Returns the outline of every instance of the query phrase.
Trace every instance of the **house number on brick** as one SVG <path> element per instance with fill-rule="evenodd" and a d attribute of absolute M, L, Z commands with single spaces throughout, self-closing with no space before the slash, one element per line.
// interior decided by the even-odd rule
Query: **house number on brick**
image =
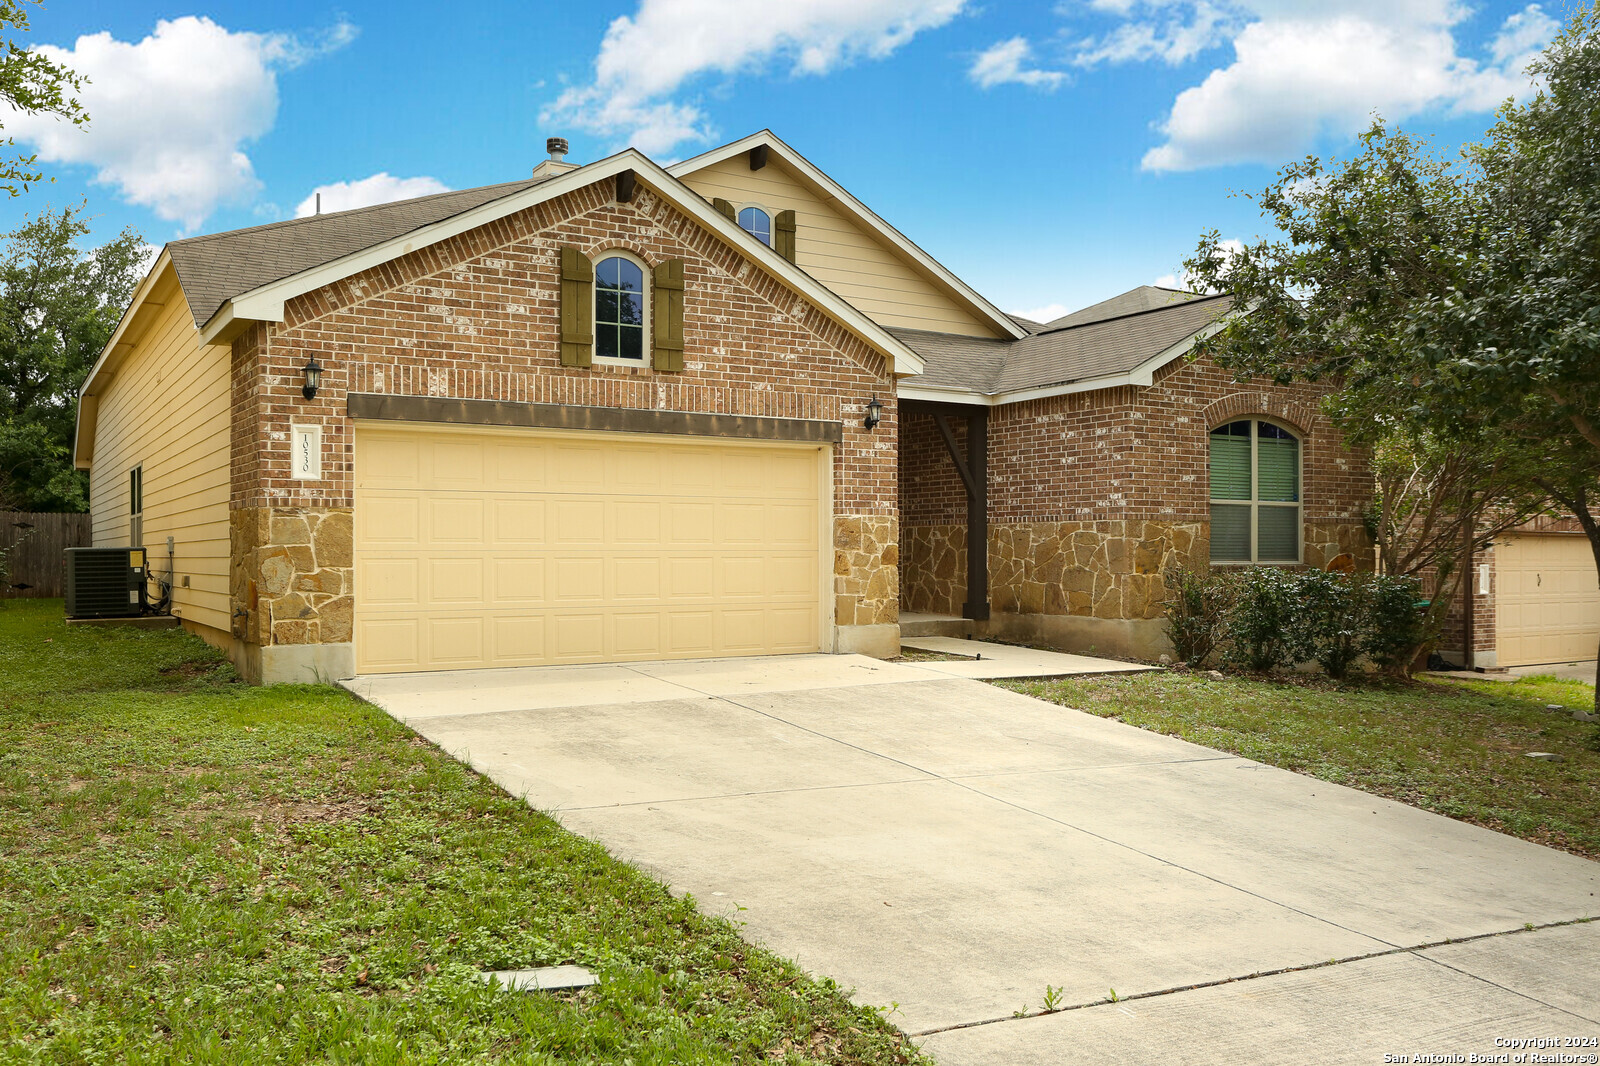
<path fill-rule="evenodd" d="M 316 425 L 291 427 L 291 437 L 293 478 L 297 480 L 321 480 L 321 427 Z"/>

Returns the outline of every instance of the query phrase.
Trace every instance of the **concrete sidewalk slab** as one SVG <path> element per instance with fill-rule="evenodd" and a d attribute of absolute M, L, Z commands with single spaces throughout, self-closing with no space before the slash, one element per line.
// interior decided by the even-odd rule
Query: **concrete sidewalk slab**
<path fill-rule="evenodd" d="M 1146 672 L 1157 668 L 1147 665 L 947 636 L 919 636 L 902 638 L 902 648 L 953 655 L 982 656 L 972 661 L 923 661 L 906 664 L 928 672 L 946 676 L 994 680 L 1000 679 L 1039 678 L 1097 674 Z"/>
<path fill-rule="evenodd" d="M 1421 956 L 1564 1011 L 1600 1026 L 1600 976 L 1595 972 L 1600 962 L 1600 921 L 1537 930 L 1525 935 L 1485 938 L 1464 943 L 1452 944 L 1419 952 Z M 1600 1030 L 1591 1034 L 1600 1037 Z"/>
<path fill-rule="evenodd" d="M 1174 1061 L 1376 1061 L 1346 1050 L 1442 1034 L 1456 1041 L 1502 1024 L 1576 1024 L 1570 998 L 1584 993 L 1590 933 L 1540 941 L 1426 947 L 1428 943 L 1597 914 L 1600 865 L 1359 793 L 962 678 L 846 655 L 639 665 L 524 677 L 361 679 L 352 684 L 528 801 L 739 922 L 750 936 L 857 991 L 860 1002 L 901 1005 L 894 1022 L 915 1033 L 1001 1018 L 1006 1021 L 929 1036 L 929 1048 L 949 1062 Z M 1048 984 L 1069 1004 L 1150 992 L 1144 1028 L 1127 1028 L 1123 1003 L 1013 1023 L 1011 1012 L 1040 1006 Z M 1397 949 L 1424 951 L 1253 980 L 1253 975 Z M 616 703 L 548 706 L 568 684 Z M 464 699 L 512 709 L 463 711 Z"/>
<path fill-rule="evenodd" d="M 1113 1066 L 1212 1066 L 1216 1064 L 1315 1063 L 1321 1066 L 1368 1066 L 1385 1061 L 1384 1054 L 1453 1056 L 1490 1055 L 1506 1050 L 1494 1042 L 1507 1037 L 1596 1035 L 1583 1018 L 1407 952 L 1149 998 L 935 1034 L 919 1042 L 943 1066 L 1055 1066 L 1067 1062 L 1104 1063 Z M 1543 932 L 1515 935 L 1514 950 L 1534 958 L 1547 950 Z"/>
<path fill-rule="evenodd" d="M 894 1022 L 910 1032 L 1010 1015 L 1054 984 L 1074 1003 L 1102 998 L 1107 988 L 1152 989 L 1383 950 L 1380 942 L 987 798 L 951 782 L 930 781 L 842 790 L 791 792 L 563 812 L 562 822 L 713 906 L 735 907 L 747 937 L 855 989 L 857 1002 L 900 1009 Z"/>

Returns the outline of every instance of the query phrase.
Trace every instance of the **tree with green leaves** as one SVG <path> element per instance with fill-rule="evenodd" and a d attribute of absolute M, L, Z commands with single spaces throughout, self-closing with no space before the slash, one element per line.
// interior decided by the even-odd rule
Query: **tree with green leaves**
<path fill-rule="evenodd" d="M 1545 85 L 1527 105 L 1506 104 L 1485 142 L 1456 161 L 1441 158 L 1414 139 L 1375 123 L 1354 158 L 1338 164 L 1309 158 L 1285 169 L 1258 202 L 1282 235 L 1225 255 L 1216 232 L 1205 236 L 1187 266 L 1199 285 L 1234 293 L 1237 305 L 1248 309 L 1201 349 L 1243 378 L 1333 381 L 1328 411 L 1352 441 L 1380 447 L 1424 445 L 1429 463 L 1445 459 L 1470 475 L 1451 511 L 1456 528 L 1433 538 L 1439 551 L 1412 557 L 1425 568 L 1443 564 L 1467 542 L 1481 546 L 1499 524 L 1542 494 L 1573 514 L 1589 534 L 1600 574 L 1600 526 L 1593 511 L 1600 474 L 1600 170 L 1600 17 L 1593 8 L 1576 16 L 1530 69 Z"/>
<path fill-rule="evenodd" d="M 0 104 L 8 105 L 11 110 L 34 114 L 52 114 L 75 125 L 86 125 L 88 118 L 75 95 L 82 88 L 83 80 L 68 68 L 18 43 L 14 34 L 29 30 L 28 9 L 40 5 L 41 0 L 0 0 L 0 32 L 5 36 L 0 42 Z M 6 137 L 0 145 L 0 187 L 15 197 L 46 177 L 37 165 L 37 154 L 23 154 L 17 151 L 14 137 Z"/>
<path fill-rule="evenodd" d="M 0 509 L 39 511 L 86 511 L 86 478 L 72 467 L 71 456 L 78 389 L 114 330 L 142 275 L 144 245 L 140 235 L 128 229 L 113 240 L 86 253 L 79 243 L 89 233 L 80 207 L 54 212 L 46 210 L 0 240 Z"/>

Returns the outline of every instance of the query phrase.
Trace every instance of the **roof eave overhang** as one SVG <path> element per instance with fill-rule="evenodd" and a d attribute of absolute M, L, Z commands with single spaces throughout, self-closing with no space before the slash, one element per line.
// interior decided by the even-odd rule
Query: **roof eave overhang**
<path fill-rule="evenodd" d="M 113 332 L 80 387 L 74 435 L 73 464 L 76 469 L 87 470 L 91 467 L 95 430 L 95 398 L 114 373 L 116 363 L 135 343 L 129 336 L 158 307 L 149 303 L 149 296 L 172 265 L 170 254 L 164 247 L 139 284 Z M 90 417 L 85 418 L 86 408 Z M 181 284 L 177 290 L 181 296 Z"/>
<path fill-rule="evenodd" d="M 677 179 L 763 145 L 869 229 L 879 234 L 915 265 L 1008 337 L 1019 340 L 1029 333 L 917 245 L 870 209 L 770 130 L 763 130 L 673 165 L 666 170 Z"/>
<path fill-rule="evenodd" d="M 284 322 L 284 307 L 290 299 L 527 208 L 632 170 L 643 184 L 774 275 L 888 360 L 891 373 L 898 377 L 923 373 L 924 362 L 912 349 L 767 246 L 752 237 L 665 170 L 633 148 L 543 182 L 535 186 L 303 272 L 230 298 L 201 328 L 202 341 L 208 344 L 228 344 L 254 322 Z"/>

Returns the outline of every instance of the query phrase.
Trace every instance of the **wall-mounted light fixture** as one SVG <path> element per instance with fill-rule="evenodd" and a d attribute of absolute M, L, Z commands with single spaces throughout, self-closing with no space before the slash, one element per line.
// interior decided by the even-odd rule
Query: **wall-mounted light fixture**
<path fill-rule="evenodd" d="M 320 385 L 320 380 L 323 369 L 312 356 L 302 369 L 304 380 L 302 391 L 304 398 L 308 400 L 313 399 L 316 395 Z"/>
<path fill-rule="evenodd" d="M 866 414 L 863 425 L 868 430 L 872 430 L 880 423 L 883 406 L 875 395 L 866 406 Z"/>

